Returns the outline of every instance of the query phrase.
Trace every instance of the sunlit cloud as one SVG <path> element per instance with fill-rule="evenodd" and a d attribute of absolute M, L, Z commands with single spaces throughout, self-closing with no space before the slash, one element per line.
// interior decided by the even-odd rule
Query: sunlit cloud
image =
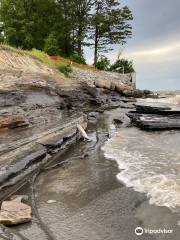
<path fill-rule="evenodd" d="M 163 56 L 173 54 L 179 53 L 180 49 L 180 42 L 176 43 L 172 43 L 168 45 L 162 46 L 158 46 L 146 49 L 147 48 L 141 49 L 140 49 L 130 52 L 132 51 L 129 51 L 125 52 L 125 55 L 128 56 L 132 56 L 139 57 L 137 56 L 148 57 Z"/>

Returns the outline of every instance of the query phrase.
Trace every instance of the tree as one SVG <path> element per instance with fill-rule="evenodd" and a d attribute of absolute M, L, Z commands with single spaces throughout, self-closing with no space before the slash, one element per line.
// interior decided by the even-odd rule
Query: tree
<path fill-rule="evenodd" d="M 59 47 L 61 50 L 62 55 L 68 57 L 72 54 L 73 50 L 73 46 L 72 42 L 73 42 L 72 32 L 74 23 L 73 20 L 73 15 L 72 11 L 73 7 L 73 0 L 57 0 L 56 3 L 56 8 L 54 9 L 54 13 L 55 19 L 54 24 L 51 29 L 55 34 L 56 37 L 59 45 Z"/>
<path fill-rule="evenodd" d="M 57 0 L 56 15 L 56 21 L 54 29 L 55 33 L 56 31 L 58 41 L 63 54 L 68 57 L 73 54 L 76 53 L 78 54 L 79 58 L 83 58 L 83 46 L 86 44 L 84 40 L 85 40 L 89 18 L 89 13 L 92 7 L 93 1 L 95 0 Z"/>
<path fill-rule="evenodd" d="M 126 43 L 126 39 L 130 37 L 132 34 L 132 28 L 129 22 L 133 19 L 131 12 L 127 6 L 126 6 L 122 8 L 121 7 L 120 1 L 116 0 L 95 0 L 93 12 L 91 16 L 91 22 L 90 26 L 91 30 L 90 39 L 93 40 L 94 44 L 94 65 L 97 66 L 98 57 L 99 53 L 104 52 L 108 52 L 106 51 L 112 50 L 112 45 L 115 44 L 124 44 Z"/>
<path fill-rule="evenodd" d="M 56 38 L 52 32 L 47 38 L 45 41 L 44 51 L 51 56 L 54 56 L 59 55 L 60 51 L 59 50 L 58 42 Z"/>
<path fill-rule="evenodd" d="M 52 24 L 52 20 L 51 16 L 53 16 L 54 4 L 54 0 L 15 0 L 17 1 L 11 0 L 0 0 L 0 20 L 3 24 L 1 31 L 3 33 L 5 41 L 11 45 L 17 47 L 21 47 L 25 49 L 37 48 L 42 50 L 44 47 L 44 40 L 49 34 Z"/>
<path fill-rule="evenodd" d="M 89 21 L 89 15 L 94 2 L 93 0 L 73 0 L 74 5 L 73 6 L 73 13 L 74 27 L 73 31 L 74 35 L 74 48 L 76 48 L 78 55 L 81 56 L 83 55 L 82 47 L 88 43 L 83 42 L 86 36 L 87 28 Z M 77 47 L 76 45 L 77 43 Z"/>
<path fill-rule="evenodd" d="M 134 68 L 133 67 L 133 62 L 126 59 L 119 59 L 113 64 L 112 64 L 109 70 L 114 72 L 123 73 L 123 74 L 126 73 L 130 73 L 135 72 Z"/>

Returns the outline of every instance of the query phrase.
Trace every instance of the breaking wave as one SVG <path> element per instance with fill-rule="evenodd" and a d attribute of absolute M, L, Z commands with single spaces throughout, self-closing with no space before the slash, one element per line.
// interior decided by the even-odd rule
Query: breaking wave
<path fill-rule="evenodd" d="M 165 206 L 169 208 L 173 211 L 180 211 L 180 153 L 179 148 L 180 136 L 180 132 L 176 131 L 162 132 L 144 132 L 134 128 L 128 128 L 120 131 L 105 144 L 103 148 L 106 158 L 116 160 L 121 171 L 117 176 L 119 180 L 126 184 L 127 187 L 131 187 L 138 192 L 146 193 L 151 204 L 155 204 L 159 206 Z"/>

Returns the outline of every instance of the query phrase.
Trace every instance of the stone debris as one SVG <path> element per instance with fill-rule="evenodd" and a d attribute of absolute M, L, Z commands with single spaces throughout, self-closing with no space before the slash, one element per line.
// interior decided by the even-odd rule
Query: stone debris
<path fill-rule="evenodd" d="M 4 201 L 1 206 L 0 217 L 0 224 L 2 224 L 8 226 L 20 224 L 30 222 L 32 218 L 31 213 L 32 215 L 31 208 L 31 207 L 26 204 L 23 203 L 15 200 L 11 201 Z"/>

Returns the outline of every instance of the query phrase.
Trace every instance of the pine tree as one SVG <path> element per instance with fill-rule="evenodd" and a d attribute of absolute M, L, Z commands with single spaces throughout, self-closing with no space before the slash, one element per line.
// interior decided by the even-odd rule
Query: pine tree
<path fill-rule="evenodd" d="M 72 53 L 73 52 L 73 48 L 72 41 L 73 43 L 72 31 L 74 23 L 73 24 L 72 15 L 72 10 L 73 0 L 57 0 L 56 3 L 56 8 L 54 11 L 55 20 L 54 25 L 51 29 L 52 29 L 55 34 L 59 44 L 59 46 L 61 50 L 62 55 L 69 57 Z"/>
<path fill-rule="evenodd" d="M 90 27 L 91 31 L 89 39 L 94 41 L 94 64 L 96 67 L 98 59 L 98 55 L 103 52 L 107 52 L 111 50 L 112 50 L 112 45 L 115 44 L 122 44 L 126 43 L 126 39 L 130 37 L 132 34 L 132 28 L 129 22 L 133 19 L 132 14 L 128 7 L 126 6 L 122 8 L 121 7 L 120 1 L 116 0 L 95 0 L 93 12 L 91 16 L 91 22 Z"/>
<path fill-rule="evenodd" d="M 73 0 L 73 17 L 74 27 L 73 31 L 74 37 L 74 47 L 80 57 L 81 57 L 83 53 L 82 49 L 84 45 L 88 45 L 87 44 L 84 40 L 86 36 L 88 24 L 89 22 L 89 15 L 93 5 L 94 1 L 95 0 Z"/>

